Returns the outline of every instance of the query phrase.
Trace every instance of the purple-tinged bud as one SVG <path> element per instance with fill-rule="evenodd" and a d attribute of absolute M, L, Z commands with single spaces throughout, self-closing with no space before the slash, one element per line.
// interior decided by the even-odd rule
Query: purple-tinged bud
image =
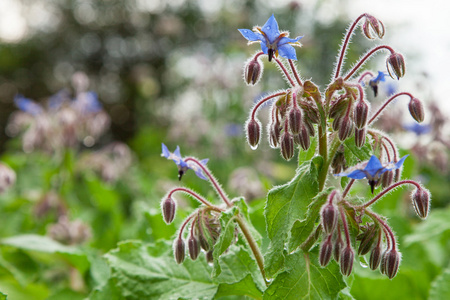
<path fill-rule="evenodd" d="M 381 21 L 374 17 L 370 15 L 366 15 L 366 19 L 364 24 L 363 25 L 362 29 L 365 36 L 369 39 L 375 39 L 372 35 L 371 30 L 381 39 L 382 39 L 385 33 L 385 29 L 383 24 Z"/>
<path fill-rule="evenodd" d="M 404 76 L 405 72 L 405 62 L 403 56 L 399 53 L 394 52 L 390 55 L 386 61 L 386 66 L 389 74 L 394 80 L 394 74 L 398 79 Z"/>
<path fill-rule="evenodd" d="M 176 262 L 179 264 L 180 264 L 184 261 L 185 257 L 185 244 L 183 239 L 181 238 L 177 238 L 174 243 L 173 249 Z"/>
<path fill-rule="evenodd" d="M 367 120 L 369 112 L 369 106 L 366 101 L 358 101 L 354 109 L 354 118 L 355 126 L 359 129 L 361 129 L 365 127 L 367 123 Z"/>
<path fill-rule="evenodd" d="M 345 151 L 343 146 L 340 146 L 336 152 L 331 162 L 332 169 L 340 166 L 344 166 L 346 163 L 344 152 Z"/>
<path fill-rule="evenodd" d="M 305 109 L 306 119 L 313 123 L 318 124 L 320 121 L 320 119 L 317 108 L 312 106 L 306 106 Z"/>
<path fill-rule="evenodd" d="M 285 131 L 281 137 L 280 146 L 281 150 L 281 154 L 285 160 L 289 161 L 294 155 L 294 143 L 292 135 L 290 133 Z"/>
<path fill-rule="evenodd" d="M 245 67 L 244 72 L 244 76 L 245 82 L 249 85 L 256 85 L 259 81 L 262 76 L 263 70 L 263 63 L 262 65 L 260 61 L 261 60 L 252 58 L 248 62 Z"/>
<path fill-rule="evenodd" d="M 279 122 L 276 122 L 272 124 L 269 124 L 268 128 L 269 136 L 269 145 L 273 148 L 275 149 L 279 147 L 280 138 L 281 134 L 281 127 L 278 125 L 276 124 Z"/>
<path fill-rule="evenodd" d="M 386 257 L 388 250 L 386 250 L 382 253 L 381 257 L 380 270 L 381 274 L 385 274 L 386 268 Z"/>
<path fill-rule="evenodd" d="M 300 132 L 297 136 L 298 137 L 298 141 L 303 150 L 308 150 L 310 146 L 310 139 L 306 126 L 302 126 L 302 128 Z"/>
<path fill-rule="evenodd" d="M 173 199 L 172 197 L 167 197 L 162 201 L 161 205 L 163 216 L 164 221 L 168 224 L 172 223 L 173 220 L 175 215 L 176 209 L 176 203 Z"/>
<path fill-rule="evenodd" d="M 300 132 L 302 125 L 303 122 L 302 113 L 300 109 L 297 105 L 294 105 L 290 111 L 289 110 L 288 119 L 289 127 L 292 134 L 297 134 Z"/>
<path fill-rule="evenodd" d="M 342 251 L 340 257 L 340 269 L 342 274 L 346 276 L 350 275 L 352 271 L 354 259 L 354 251 L 350 245 L 347 245 Z"/>
<path fill-rule="evenodd" d="M 345 99 L 340 99 L 336 100 L 331 104 L 329 112 L 329 117 L 333 119 L 335 119 L 338 117 L 342 117 L 345 113 L 345 111 L 349 104 L 349 98 L 343 98 Z"/>
<path fill-rule="evenodd" d="M 321 221 L 323 229 L 326 234 L 332 234 L 335 228 L 338 221 L 338 217 L 339 213 L 338 210 L 335 205 L 332 204 L 327 201 L 322 207 L 321 210 Z"/>
<path fill-rule="evenodd" d="M 204 235 L 200 234 L 199 237 L 199 243 L 202 249 L 206 251 L 208 251 L 212 248 L 211 247 L 208 241 Z"/>
<path fill-rule="evenodd" d="M 358 249 L 358 255 L 364 255 L 368 253 L 372 248 L 375 243 L 378 242 L 378 238 L 380 233 L 378 225 L 372 224 L 370 225 L 369 225 L 367 229 L 362 235 L 360 239 L 360 245 Z"/>
<path fill-rule="evenodd" d="M 200 244 L 196 237 L 192 235 L 191 235 L 188 240 L 188 246 L 189 254 L 192 260 L 196 260 L 200 252 Z"/>
<path fill-rule="evenodd" d="M 260 140 L 261 132 L 261 125 L 258 119 L 251 119 L 246 123 L 247 140 L 251 148 L 254 150 L 257 148 Z"/>
<path fill-rule="evenodd" d="M 415 210 L 417 214 L 420 218 L 425 219 L 427 216 L 429 211 L 430 201 L 430 195 L 428 191 L 426 189 L 422 188 L 417 188 L 411 195 L 412 202 Z"/>
<path fill-rule="evenodd" d="M 381 184 L 383 189 L 389 187 L 394 181 L 394 171 L 387 171 L 381 175 Z"/>
<path fill-rule="evenodd" d="M 336 262 L 339 262 L 342 251 L 344 247 L 344 243 L 342 239 L 341 234 L 339 231 L 337 234 L 337 237 L 334 243 L 333 254 L 333 256 Z"/>
<path fill-rule="evenodd" d="M 344 117 L 339 116 L 335 118 L 332 123 L 332 128 L 334 131 L 338 131 L 340 127 L 340 123 L 341 124 Z"/>
<path fill-rule="evenodd" d="M 307 132 L 310 137 L 314 137 L 315 135 L 315 131 L 314 127 L 312 123 L 306 120 L 304 123 L 304 127 L 306 128 Z"/>
<path fill-rule="evenodd" d="M 214 261 L 213 254 L 213 250 L 209 250 L 211 251 L 207 251 L 206 254 L 206 260 L 208 263 L 212 263 Z"/>
<path fill-rule="evenodd" d="M 401 260 L 401 256 L 400 252 L 399 252 L 394 249 L 389 249 L 391 250 L 386 251 L 384 256 L 383 257 L 382 265 L 384 265 L 384 274 L 385 274 L 391 279 L 396 276 L 397 272 L 398 272 L 399 266 Z"/>
<path fill-rule="evenodd" d="M 410 101 L 408 106 L 411 116 L 419 123 L 423 122 L 424 118 L 424 110 L 422 102 L 418 99 L 416 98 L 412 98 Z"/>
<path fill-rule="evenodd" d="M 331 234 L 322 244 L 320 247 L 319 257 L 319 261 L 320 265 L 324 267 L 327 266 L 330 261 L 332 253 L 333 247 L 333 245 L 331 239 Z"/>
<path fill-rule="evenodd" d="M 362 128 L 362 129 L 355 128 L 355 143 L 358 148 L 360 148 L 365 145 L 366 139 L 366 128 Z"/>
<path fill-rule="evenodd" d="M 348 117 L 344 117 L 340 123 L 340 125 L 338 131 L 338 136 L 341 141 L 345 141 L 347 138 L 351 136 L 352 132 L 354 126 L 352 120 Z"/>
<path fill-rule="evenodd" d="M 382 257 L 382 250 L 381 245 L 376 245 L 372 250 L 370 256 L 369 262 L 369 266 L 371 269 L 372 270 L 376 270 L 380 264 Z"/>

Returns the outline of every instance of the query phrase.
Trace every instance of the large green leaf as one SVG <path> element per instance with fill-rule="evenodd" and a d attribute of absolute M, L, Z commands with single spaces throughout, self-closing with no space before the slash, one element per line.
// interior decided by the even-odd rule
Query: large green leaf
<path fill-rule="evenodd" d="M 287 270 L 279 274 L 267 289 L 264 294 L 264 299 L 336 299 L 338 294 L 346 285 L 339 270 L 339 266 L 333 261 L 325 268 L 319 267 L 317 254 L 313 252 L 306 254 L 300 251 L 298 251 L 286 257 L 286 264 Z"/>
<path fill-rule="evenodd" d="M 251 276 L 249 274 L 240 281 L 232 284 L 220 284 L 217 292 L 214 298 L 219 298 L 221 297 L 237 295 L 244 296 L 248 296 L 254 299 L 262 299 L 262 292 L 256 287 L 254 282 Z"/>
<path fill-rule="evenodd" d="M 433 300 L 450 299 L 450 267 L 446 269 L 445 269 L 443 273 L 436 278 L 433 282 L 430 291 L 429 300 Z"/>
<path fill-rule="evenodd" d="M 294 178 L 287 184 L 274 188 L 269 192 L 265 210 L 266 223 L 268 236 L 271 242 L 269 247 L 268 252 L 265 256 L 265 266 L 267 277 L 272 277 L 283 268 L 285 258 L 283 254 L 285 244 L 289 237 L 292 226 L 296 220 L 303 220 L 309 205 L 318 192 L 318 172 L 314 160 L 316 159 L 320 161 L 321 157 L 316 157 L 312 161 L 303 163 L 298 169 Z"/>

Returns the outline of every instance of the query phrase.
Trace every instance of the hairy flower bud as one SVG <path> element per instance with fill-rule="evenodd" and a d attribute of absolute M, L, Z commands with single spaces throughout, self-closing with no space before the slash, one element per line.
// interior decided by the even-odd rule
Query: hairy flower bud
<path fill-rule="evenodd" d="M 391 279 L 396 276 L 399 266 L 401 259 L 401 254 L 397 251 L 395 249 L 391 249 L 387 251 L 384 253 L 381 264 L 383 265 L 384 274 L 385 274 Z"/>
<path fill-rule="evenodd" d="M 304 151 L 308 150 L 310 146 L 310 139 L 308 131 L 306 127 L 307 126 L 302 126 L 302 128 L 299 134 L 297 135 L 298 141 L 298 142 Z"/>
<path fill-rule="evenodd" d="M 355 128 L 355 143 L 358 148 L 360 148 L 365 145 L 366 139 L 366 129 L 364 128 L 361 129 Z"/>
<path fill-rule="evenodd" d="M 261 132 L 261 125 L 259 121 L 260 120 L 254 119 L 253 118 L 248 121 L 246 125 L 247 135 L 247 140 L 251 148 L 254 150 L 257 148 L 260 140 Z"/>
<path fill-rule="evenodd" d="M 289 110 L 288 119 L 289 127 L 292 134 L 294 135 L 299 133 L 301 129 L 303 121 L 302 117 L 302 113 L 300 109 L 297 105 L 294 105 L 290 111 Z"/>
<path fill-rule="evenodd" d="M 380 244 L 377 244 L 372 250 L 370 256 L 369 262 L 369 266 L 371 269 L 372 270 L 376 270 L 380 264 L 382 257 L 382 249 Z"/>
<path fill-rule="evenodd" d="M 340 123 L 340 125 L 338 131 L 338 136 L 341 141 L 343 141 L 350 137 L 354 126 L 352 120 L 348 117 L 344 117 Z"/>
<path fill-rule="evenodd" d="M 269 136 L 269 146 L 275 149 L 279 147 L 279 143 L 281 134 L 281 129 L 279 125 L 276 125 L 276 123 L 272 123 L 274 124 L 269 124 L 268 128 Z"/>
<path fill-rule="evenodd" d="M 307 134 L 311 137 L 314 137 L 315 135 L 315 131 L 314 127 L 312 123 L 306 120 L 303 124 L 306 130 L 307 130 Z"/>
<path fill-rule="evenodd" d="M 281 137 L 280 146 L 281 150 L 281 154 L 285 160 L 289 161 L 294 155 L 294 143 L 292 135 L 290 133 L 285 131 Z"/>
<path fill-rule="evenodd" d="M 427 216 L 429 211 L 430 201 L 430 195 L 428 191 L 426 189 L 422 188 L 417 188 L 411 195 L 411 199 L 415 210 L 417 214 L 420 218 L 425 219 Z"/>
<path fill-rule="evenodd" d="M 362 28 L 364 34 L 368 39 L 372 39 L 376 38 L 372 36 L 372 32 L 376 34 L 380 39 L 383 38 L 383 37 L 385 33 L 385 29 L 383 23 L 379 20 L 371 15 L 366 15 L 366 18 Z"/>
<path fill-rule="evenodd" d="M 366 101 L 358 101 L 354 109 L 354 118 L 355 126 L 359 129 L 361 129 L 365 127 L 367 123 L 367 120 L 369 112 L 369 106 Z"/>
<path fill-rule="evenodd" d="M 207 251 L 206 254 L 206 260 L 208 263 L 212 263 L 214 261 L 213 254 L 213 250 L 209 250 L 211 251 Z"/>
<path fill-rule="evenodd" d="M 394 80 L 394 74 L 398 79 L 404 76 L 405 72 L 405 62 L 403 57 L 400 53 L 396 53 L 394 52 L 388 57 L 386 61 L 386 66 L 389 74 Z"/>
<path fill-rule="evenodd" d="M 342 251 L 340 257 L 340 269 L 342 274 L 346 276 L 350 275 L 352 271 L 354 259 L 354 251 L 350 245 L 347 245 Z"/>
<path fill-rule="evenodd" d="M 393 183 L 394 179 L 394 171 L 387 171 L 381 175 L 381 184 L 383 189 L 389 186 Z"/>
<path fill-rule="evenodd" d="M 410 101 L 408 106 L 411 116 L 419 123 L 423 122 L 424 118 L 424 110 L 422 102 L 418 99 L 416 98 L 412 98 Z"/>
<path fill-rule="evenodd" d="M 180 237 L 176 239 L 174 243 L 173 248 L 175 259 L 178 264 L 180 264 L 184 261 L 185 257 L 185 245 L 184 240 Z"/>
<path fill-rule="evenodd" d="M 172 197 L 167 197 L 162 201 L 161 205 L 163 216 L 164 221 L 168 224 L 172 223 L 173 220 L 175 215 L 176 209 L 176 203 L 173 199 Z"/>
<path fill-rule="evenodd" d="M 200 244 L 196 237 L 193 235 L 191 235 L 188 240 L 188 246 L 189 254 L 192 260 L 196 260 L 200 252 Z"/>
<path fill-rule="evenodd" d="M 319 262 L 321 266 L 325 267 L 330 261 L 332 253 L 333 247 L 333 245 L 331 239 L 331 234 L 322 244 L 320 247 L 319 258 Z"/>
<path fill-rule="evenodd" d="M 342 121 L 344 117 L 339 116 L 335 118 L 332 123 L 332 128 L 334 131 L 338 131 L 341 123 L 342 123 Z"/>
<path fill-rule="evenodd" d="M 256 85 L 259 81 L 262 76 L 263 68 L 263 63 L 262 65 L 260 61 L 261 60 L 252 58 L 248 62 L 245 67 L 244 72 L 244 76 L 245 82 L 249 85 Z"/>
<path fill-rule="evenodd" d="M 341 236 L 340 232 L 338 232 L 337 237 L 334 243 L 333 252 L 333 256 L 336 262 L 339 262 L 342 251 L 344 247 L 344 243 Z"/>
<path fill-rule="evenodd" d="M 338 210 L 334 204 L 328 202 L 324 204 L 321 209 L 321 221 L 323 229 L 326 234 L 332 234 L 335 228 L 338 221 L 338 217 L 339 213 Z"/>
<path fill-rule="evenodd" d="M 358 255 L 364 255 L 368 253 L 372 248 L 374 244 L 378 241 L 379 231 L 379 227 L 375 224 L 370 224 L 367 228 L 367 229 L 360 237 L 360 245 L 358 249 Z"/>
<path fill-rule="evenodd" d="M 349 104 L 349 98 L 345 98 L 341 99 L 340 98 L 331 103 L 331 104 L 329 112 L 329 117 L 333 119 L 335 119 L 338 117 L 343 117 L 345 113 L 345 111 Z"/>

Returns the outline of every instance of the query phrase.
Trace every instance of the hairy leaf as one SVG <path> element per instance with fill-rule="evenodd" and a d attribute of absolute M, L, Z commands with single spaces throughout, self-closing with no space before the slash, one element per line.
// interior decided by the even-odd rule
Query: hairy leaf
<path fill-rule="evenodd" d="M 450 267 L 446 269 L 445 269 L 443 273 L 436 278 L 433 282 L 430 291 L 429 300 L 431 300 L 450 299 Z"/>
<path fill-rule="evenodd" d="M 227 211 L 222 213 L 220 217 L 221 232 L 219 237 L 214 247 L 213 255 L 214 259 L 213 277 L 217 277 L 221 273 L 221 269 L 219 261 L 219 256 L 228 249 L 232 242 L 235 236 L 235 232 L 236 224 L 234 220 L 239 211 L 236 207 L 234 207 Z"/>
<path fill-rule="evenodd" d="M 260 290 L 256 287 L 251 276 L 249 274 L 240 281 L 232 284 L 220 284 L 217 292 L 214 298 L 218 298 L 228 296 L 237 295 L 246 296 L 250 297 L 254 299 L 262 299 L 262 294 Z"/>

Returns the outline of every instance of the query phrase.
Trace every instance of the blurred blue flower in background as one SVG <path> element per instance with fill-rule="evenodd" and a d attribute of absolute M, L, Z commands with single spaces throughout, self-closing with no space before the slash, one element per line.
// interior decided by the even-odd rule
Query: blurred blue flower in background
<path fill-rule="evenodd" d="M 181 157 L 180 149 L 178 145 L 176 149 L 173 153 L 168 150 L 167 146 L 163 143 L 162 144 L 162 152 L 161 156 L 165 157 L 165 158 L 173 160 L 176 164 L 178 166 L 179 172 L 179 173 L 178 177 L 180 181 L 185 172 L 189 169 L 193 170 L 198 177 L 205 180 L 209 179 L 204 175 L 202 170 L 200 166 L 191 161 L 187 162 Z M 210 160 L 208 159 L 204 159 L 199 162 L 203 165 L 207 165 L 205 164 Z"/>
<path fill-rule="evenodd" d="M 415 133 L 417 136 L 429 133 L 431 131 L 431 127 L 430 125 L 420 124 L 416 122 L 415 123 L 403 125 L 403 128 L 409 131 L 411 131 Z"/>

